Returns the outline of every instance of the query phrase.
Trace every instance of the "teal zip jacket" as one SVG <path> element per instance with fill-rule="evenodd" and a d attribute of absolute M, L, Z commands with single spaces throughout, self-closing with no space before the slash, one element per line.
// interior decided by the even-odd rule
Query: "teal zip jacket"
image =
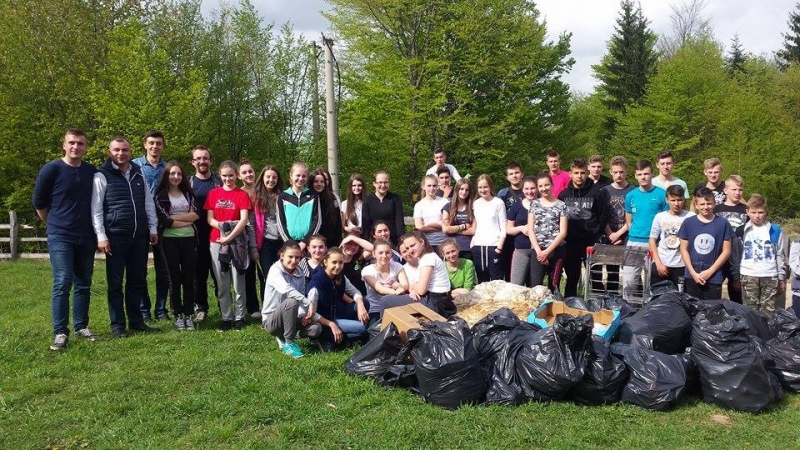
<path fill-rule="evenodd" d="M 289 240 L 293 240 L 298 242 L 303 241 L 312 235 L 318 233 L 321 225 L 321 210 L 318 196 L 306 187 L 299 195 L 295 195 L 291 187 L 280 193 L 277 200 L 278 226 L 280 235 L 284 242 Z"/>

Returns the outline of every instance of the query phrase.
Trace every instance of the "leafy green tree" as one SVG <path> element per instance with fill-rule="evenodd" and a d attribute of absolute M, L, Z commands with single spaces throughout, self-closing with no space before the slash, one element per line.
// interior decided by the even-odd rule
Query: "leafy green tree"
<path fill-rule="evenodd" d="M 776 53 L 776 58 L 782 69 L 786 69 L 792 62 L 800 62 L 800 3 L 796 3 L 795 10 L 792 12 L 787 23 L 789 26 L 789 32 L 782 34 L 784 38 L 783 48 Z"/>
<path fill-rule="evenodd" d="M 569 54 L 569 36 L 563 35 L 555 42 L 546 41 L 546 29 L 532 3 L 520 0 L 479 0 L 469 3 L 452 0 L 412 0 L 394 1 L 334 0 L 332 12 L 328 16 L 345 49 L 343 81 L 348 98 L 342 106 L 340 121 L 343 161 L 349 169 L 370 173 L 377 161 L 393 173 L 406 175 L 400 184 L 409 192 L 414 190 L 434 148 L 444 148 L 463 172 L 499 174 L 510 159 L 519 160 L 524 166 L 540 159 L 543 150 L 554 143 L 568 112 L 568 88 L 559 78 L 572 64 Z M 348 158 L 349 153 L 361 158 Z"/>
<path fill-rule="evenodd" d="M 747 57 L 742 47 L 742 46 L 737 33 L 732 40 L 729 52 L 724 61 L 729 73 L 732 77 L 738 73 L 743 73 L 745 70 L 745 64 Z"/>

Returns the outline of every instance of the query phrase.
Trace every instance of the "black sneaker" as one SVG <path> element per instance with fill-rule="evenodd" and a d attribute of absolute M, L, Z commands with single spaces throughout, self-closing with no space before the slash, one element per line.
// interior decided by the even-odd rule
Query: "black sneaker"
<path fill-rule="evenodd" d="M 218 328 L 218 331 L 228 331 L 232 329 L 233 327 L 233 321 L 227 320 L 222 320 Z"/>
<path fill-rule="evenodd" d="M 233 328 L 238 331 L 241 331 L 244 327 L 245 326 L 245 322 L 243 319 L 239 319 L 234 321 Z"/>
<path fill-rule="evenodd" d="M 67 334 L 61 333 L 55 335 L 53 343 L 48 347 L 52 350 L 57 351 L 65 350 L 67 346 L 68 342 L 68 338 Z"/>
<path fill-rule="evenodd" d="M 132 327 L 133 330 L 138 332 L 149 333 L 161 331 L 157 328 L 155 328 L 150 326 L 146 324 L 142 324 L 134 328 Z"/>
<path fill-rule="evenodd" d="M 127 337 L 127 336 L 126 332 L 122 329 L 118 328 L 112 328 L 111 332 L 112 336 L 116 337 L 117 338 L 123 338 Z"/>

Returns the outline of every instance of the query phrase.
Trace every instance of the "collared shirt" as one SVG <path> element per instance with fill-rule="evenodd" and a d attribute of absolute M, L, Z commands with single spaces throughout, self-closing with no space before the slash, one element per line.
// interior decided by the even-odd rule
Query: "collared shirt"
<path fill-rule="evenodd" d="M 157 189 L 162 174 L 165 168 L 166 163 L 163 159 L 159 159 L 159 161 L 154 167 L 147 159 L 146 155 L 132 160 L 132 162 L 140 167 L 145 180 L 149 187 L 150 195 L 154 196 Z"/>
<path fill-rule="evenodd" d="M 105 230 L 104 217 L 104 210 L 103 206 L 107 187 L 107 180 L 105 175 L 99 171 L 94 174 L 91 204 L 92 222 L 99 243 L 108 240 Z M 157 235 L 157 219 L 153 197 L 149 195 L 145 195 L 145 210 L 148 220 L 149 235 Z M 126 179 L 130 182 L 130 175 L 131 171 L 129 166 L 127 172 L 122 172 Z M 150 190 L 146 178 L 144 187 Z M 119 169 L 117 165 L 112 162 L 112 167 Z"/>

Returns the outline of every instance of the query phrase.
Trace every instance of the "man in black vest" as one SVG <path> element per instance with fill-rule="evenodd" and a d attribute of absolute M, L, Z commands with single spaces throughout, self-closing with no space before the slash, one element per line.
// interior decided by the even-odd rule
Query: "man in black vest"
<path fill-rule="evenodd" d="M 129 141 L 122 137 L 115 137 L 109 145 L 109 157 L 100 167 L 94 178 L 94 186 L 92 194 L 92 220 L 98 243 L 98 250 L 106 254 L 107 292 L 112 335 L 116 337 L 126 337 L 126 324 L 125 315 L 126 311 L 130 329 L 138 331 L 156 331 L 145 323 L 139 309 L 140 302 L 147 287 L 146 282 L 148 251 L 148 244 L 157 244 L 158 240 L 156 228 L 157 222 L 153 198 L 149 194 L 148 185 L 138 166 L 131 163 L 131 151 Z M 123 295 L 123 277 L 125 277 L 125 287 Z"/>

